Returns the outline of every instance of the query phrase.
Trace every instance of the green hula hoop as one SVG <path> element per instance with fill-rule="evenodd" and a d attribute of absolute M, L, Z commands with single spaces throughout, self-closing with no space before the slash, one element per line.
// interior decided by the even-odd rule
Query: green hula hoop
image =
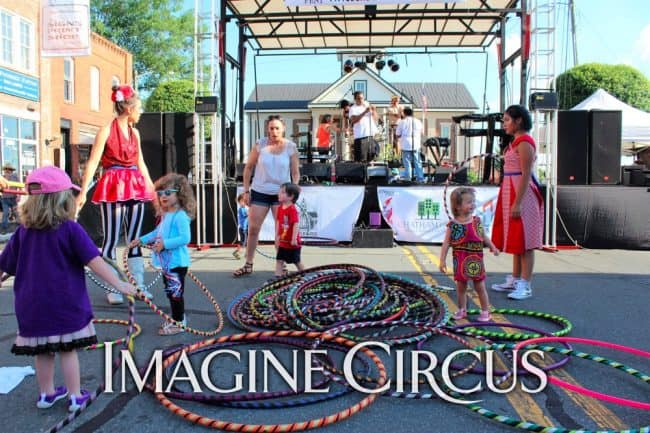
<path fill-rule="evenodd" d="M 561 316 L 543 312 L 529 310 L 502 308 L 490 310 L 492 314 L 513 315 L 532 317 L 543 319 L 558 325 L 562 328 L 555 332 L 548 334 L 558 337 L 567 335 L 572 329 L 572 323 L 567 319 Z M 535 338 L 543 337 L 543 335 L 536 333 L 528 333 L 516 332 L 514 333 L 488 330 L 475 327 L 466 327 L 463 332 L 469 335 L 483 336 L 495 340 L 525 340 Z M 473 314 L 478 315 L 481 311 L 478 309 L 470 309 L 466 311 L 469 316 Z"/>

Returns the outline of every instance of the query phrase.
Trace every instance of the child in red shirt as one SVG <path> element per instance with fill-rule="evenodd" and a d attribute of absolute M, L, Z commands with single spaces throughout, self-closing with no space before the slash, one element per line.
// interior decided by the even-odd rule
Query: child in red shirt
<path fill-rule="evenodd" d="M 285 268 L 285 264 L 295 264 L 299 271 L 304 270 L 304 266 L 301 260 L 301 240 L 299 230 L 299 212 L 295 205 L 300 193 L 300 189 L 297 185 L 290 183 L 284 183 L 280 188 L 278 195 L 278 199 L 280 203 L 277 211 L 276 222 L 276 232 L 275 245 L 277 250 L 275 276 L 286 276 L 287 272 Z"/>

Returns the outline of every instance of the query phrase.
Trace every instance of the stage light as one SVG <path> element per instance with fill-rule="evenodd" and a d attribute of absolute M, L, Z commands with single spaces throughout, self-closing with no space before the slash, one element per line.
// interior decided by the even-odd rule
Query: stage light
<path fill-rule="evenodd" d="M 354 67 L 359 68 L 361 68 L 361 65 L 364 64 L 360 61 L 356 61 L 355 63 L 354 61 Z"/>
<path fill-rule="evenodd" d="M 393 66 L 395 64 L 394 60 L 390 59 L 387 62 L 387 64 L 389 68 Z"/>
<path fill-rule="evenodd" d="M 344 62 L 344 72 L 348 73 L 351 72 L 354 66 L 353 61 L 349 59 Z"/>
<path fill-rule="evenodd" d="M 390 68 L 392 72 L 396 72 L 398 71 L 400 67 L 398 63 L 394 62 L 390 67 Z"/>
<path fill-rule="evenodd" d="M 378 60 L 375 64 L 375 69 L 376 67 L 377 71 L 380 71 L 385 67 L 386 63 L 386 62 L 382 60 Z"/>
<path fill-rule="evenodd" d="M 366 58 L 365 59 L 367 64 L 371 64 L 375 62 L 375 56 L 373 55 L 368 55 L 364 57 Z"/>

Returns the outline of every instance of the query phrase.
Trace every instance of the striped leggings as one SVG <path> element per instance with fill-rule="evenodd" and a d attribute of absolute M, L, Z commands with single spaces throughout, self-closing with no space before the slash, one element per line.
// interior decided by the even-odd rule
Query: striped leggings
<path fill-rule="evenodd" d="M 132 200 L 125 202 L 115 202 L 117 203 L 103 202 L 100 205 L 103 231 L 104 235 L 102 247 L 102 257 L 114 260 L 116 260 L 116 248 L 119 241 L 121 228 L 124 227 L 124 233 L 127 245 L 133 240 L 139 238 L 143 220 L 145 203 Z M 129 250 L 128 257 L 140 257 L 142 253 L 139 246 Z"/>

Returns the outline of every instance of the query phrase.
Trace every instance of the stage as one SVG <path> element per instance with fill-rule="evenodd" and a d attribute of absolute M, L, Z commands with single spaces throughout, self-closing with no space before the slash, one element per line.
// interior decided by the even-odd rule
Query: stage
<path fill-rule="evenodd" d="M 352 185 L 348 184 L 316 185 L 302 185 L 302 219 L 301 232 L 306 236 L 327 237 L 342 242 L 352 242 L 354 228 L 373 229 L 392 229 L 396 241 L 439 244 L 442 240 L 442 232 L 447 221 L 443 200 L 444 185 Z M 650 193 L 647 187 L 635 187 L 615 185 L 599 186 L 558 186 L 557 245 L 574 245 L 572 238 L 581 246 L 587 248 L 612 249 L 650 250 Z M 224 212 L 222 221 L 223 243 L 232 244 L 237 238 L 236 213 L 236 192 L 241 186 L 231 182 L 224 187 L 222 201 Z M 489 231 L 498 188 L 492 185 L 476 185 L 479 204 L 477 210 Z M 97 206 L 87 203 L 80 214 L 79 221 L 99 245 L 102 238 L 99 211 Z M 212 232 L 213 204 L 206 201 L 206 240 L 215 239 Z M 153 230 L 153 212 L 149 208 L 143 224 L 143 233 Z M 263 230 L 261 240 L 273 240 L 272 225 Z M 371 213 L 380 213 L 379 224 L 371 227 Z M 206 199 L 212 197 L 213 185 L 205 185 Z M 195 231 L 193 226 L 193 244 L 195 241 Z M 564 221 L 565 230 L 560 220 Z"/>

